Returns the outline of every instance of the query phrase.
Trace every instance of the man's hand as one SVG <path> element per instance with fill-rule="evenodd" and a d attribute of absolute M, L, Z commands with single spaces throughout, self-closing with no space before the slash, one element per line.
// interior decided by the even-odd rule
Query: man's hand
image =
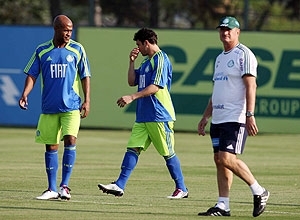
<path fill-rule="evenodd" d="M 128 104 L 130 104 L 133 100 L 133 99 L 132 95 L 126 95 L 124 96 L 123 96 L 117 100 L 117 105 L 122 108 L 123 107 Z"/>
<path fill-rule="evenodd" d="M 198 134 L 204 136 L 205 136 L 205 128 L 208 122 L 208 118 L 204 117 L 203 117 L 198 124 Z"/>
<path fill-rule="evenodd" d="M 27 97 L 22 96 L 19 101 L 19 107 L 24 110 L 27 110 L 28 109 L 27 105 L 28 107 Z"/>
<path fill-rule="evenodd" d="M 81 107 L 80 110 L 81 119 L 82 118 L 84 118 L 88 116 L 90 109 L 90 104 L 88 102 L 84 102 Z"/>
<path fill-rule="evenodd" d="M 134 48 L 130 53 L 129 58 L 130 56 L 130 61 L 133 61 L 131 62 L 135 61 L 135 60 L 137 57 L 139 53 L 139 48 Z"/>
<path fill-rule="evenodd" d="M 256 124 L 255 117 L 253 116 L 249 117 L 246 117 L 246 127 L 248 134 L 248 135 L 253 136 L 257 135 L 258 131 L 258 128 Z"/>

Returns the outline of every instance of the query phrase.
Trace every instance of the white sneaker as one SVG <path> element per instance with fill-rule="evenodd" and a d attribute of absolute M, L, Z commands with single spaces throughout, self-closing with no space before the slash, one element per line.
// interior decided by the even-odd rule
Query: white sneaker
<path fill-rule="evenodd" d="M 41 196 L 36 197 L 36 199 L 41 200 L 57 199 L 58 199 L 59 195 L 57 192 L 52 191 L 48 189 L 44 191 Z"/>
<path fill-rule="evenodd" d="M 62 186 L 61 188 L 60 186 L 60 190 L 59 197 L 64 200 L 70 200 L 71 196 L 70 193 L 71 189 L 70 188 L 66 186 Z"/>
<path fill-rule="evenodd" d="M 121 197 L 124 193 L 124 191 L 113 182 L 113 183 L 107 185 L 99 184 L 98 185 L 99 189 L 103 191 L 103 193 L 112 194 L 116 196 L 117 196 Z"/>
<path fill-rule="evenodd" d="M 173 194 L 167 197 L 169 199 L 177 199 L 188 198 L 188 191 L 184 192 L 183 190 L 177 188 L 173 193 Z"/>

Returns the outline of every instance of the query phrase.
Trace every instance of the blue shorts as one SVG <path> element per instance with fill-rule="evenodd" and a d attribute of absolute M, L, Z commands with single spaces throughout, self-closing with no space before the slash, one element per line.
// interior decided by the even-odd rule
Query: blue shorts
<path fill-rule="evenodd" d="M 210 135 L 212 142 L 213 149 L 214 153 L 216 153 L 220 151 L 228 152 L 234 154 L 242 154 L 244 149 L 247 136 L 247 132 L 244 124 L 239 123 L 235 122 L 229 122 L 227 123 L 215 124 L 211 124 L 210 131 Z"/>

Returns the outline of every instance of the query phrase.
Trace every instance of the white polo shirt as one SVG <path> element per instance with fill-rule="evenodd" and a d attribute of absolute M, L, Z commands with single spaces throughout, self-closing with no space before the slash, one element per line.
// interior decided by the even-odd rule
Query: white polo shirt
<path fill-rule="evenodd" d="M 227 122 L 234 122 L 245 123 L 246 117 L 245 115 L 246 111 L 246 93 L 245 86 L 243 81 L 242 76 L 246 74 L 250 74 L 256 77 L 257 75 L 257 60 L 254 54 L 249 48 L 242 44 L 239 44 L 231 50 L 226 52 L 223 51 L 216 59 L 215 64 L 213 79 L 214 85 L 212 97 L 212 105 L 213 109 L 212 116 L 212 123 L 217 124 Z"/>

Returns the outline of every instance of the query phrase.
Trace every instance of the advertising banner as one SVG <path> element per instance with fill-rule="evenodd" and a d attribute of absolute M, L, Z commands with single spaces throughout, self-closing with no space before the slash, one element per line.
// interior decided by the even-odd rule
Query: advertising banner
<path fill-rule="evenodd" d="M 300 127 L 300 59 L 299 34 L 284 33 L 247 32 L 241 31 L 240 42 L 246 45 L 255 53 L 258 60 L 257 96 L 255 113 L 257 122 L 260 132 L 277 133 L 299 133 Z M 133 40 L 134 33 L 139 29 L 79 27 L 76 31 L 76 38 L 85 48 L 90 62 L 92 74 L 91 85 L 91 111 L 89 117 L 82 120 L 82 127 L 90 128 L 131 129 L 135 119 L 135 101 L 124 108 L 119 108 L 116 103 L 118 97 L 136 92 L 136 87 L 129 87 L 127 83 L 127 73 L 130 51 L 136 46 Z M 218 31 L 176 30 L 157 29 L 159 47 L 168 54 L 173 65 L 173 81 L 171 92 L 176 112 L 175 131 L 197 131 L 197 125 L 210 97 L 212 90 L 212 76 L 215 57 L 222 51 L 222 44 L 219 39 Z M 53 37 L 52 27 L 0 26 L 0 34 L 1 46 L 0 55 L 1 59 L 0 66 L 0 104 L 3 110 L 0 119 L 0 125 L 11 126 L 36 126 L 40 110 L 40 96 L 41 89 L 39 79 L 29 97 L 28 111 L 23 111 L 18 106 L 18 101 L 23 89 L 25 77 L 23 70 L 37 45 Z M 135 63 L 136 68 L 142 62 L 143 58 L 140 54 Z"/>
<path fill-rule="evenodd" d="M 258 59 L 257 98 L 255 113 L 260 132 L 299 133 L 300 113 L 300 61 L 299 34 L 247 32 L 241 31 L 240 41 L 252 49 Z M 131 88 L 127 85 L 127 71 L 130 51 L 136 46 L 133 37 L 137 29 L 84 28 L 79 28 L 78 39 L 85 47 L 90 60 L 92 71 L 92 109 L 90 117 L 82 121 L 82 126 L 93 127 L 126 128 L 131 127 L 135 119 L 135 107 L 134 103 L 123 109 L 117 107 L 116 100 L 123 95 L 132 93 L 136 90 L 135 86 Z M 161 49 L 167 52 L 173 64 L 173 82 L 171 92 L 176 112 L 177 120 L 175 126 L 175 130 L 192 131 L 197 131 L 197 125 L 206 106 L 212 91 L 212 76 L 215 57 L 222 51 L 222 44 L 219 39 L 218 31 L 174 30 L 167 30 L 157 29 L 158 43 Z M 135 62 L 136 68 L 141 63 L 142 56 Z"/>
<path fill-rule="evenodd" d="M 29 60 L 38 44 L 43 42 L 52 38 L 53 34 L 53 31 L 51 27 L 8 26 L 0 26 L 0 39 L 1 43 L 0 58 L 0 105 L 2 109 L 2 113 L 0 117 L 0 125 L 27 126 L 35 126 L 37 123 L 38 117 L 40 113 L 40 93 L 41 93 L 39 80 L 37 81 L 35 87 L 29 97 L 28 111 L 22 111 L 19 107 L 18 102 L 23 90 L 26 75 L 22 71 Z"/>
<path fill-rule="evenodd" d="M 41 79 L 39 78 L 28 98 L 28 110 L 21 110 L 18 105 L 19 99 L 23 91 L 26 75 L 22 72 L 38 45 L 53 38 L 53 28 L 45 26 L 0 26 L 0 39 L 1 43 L 0 50 L 0 104 L 2 111 L 0 118 L 0 126 L 36 126 L 41 109 Z M 75 32 L 73 31 L 73 37 Z"/>

